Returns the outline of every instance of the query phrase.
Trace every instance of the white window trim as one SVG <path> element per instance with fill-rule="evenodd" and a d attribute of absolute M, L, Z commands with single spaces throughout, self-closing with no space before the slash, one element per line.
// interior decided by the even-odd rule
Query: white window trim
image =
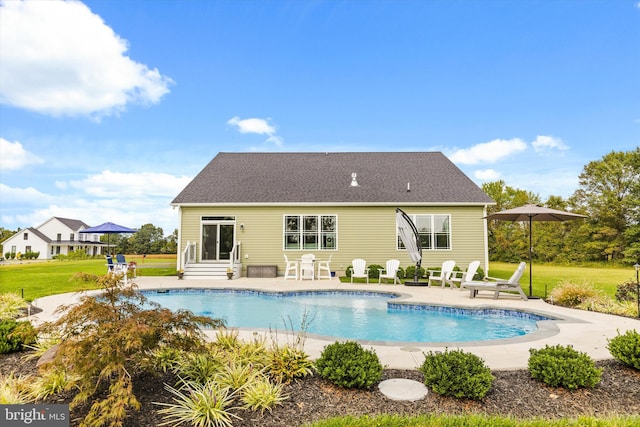
<path fill-rule="evenodd" d="M 418 214 L 407 214 L 416 225 L 416 217 L 421 216 L 431 216 L 431 236 L 432 242 L 434 247 L 430 248 L 422 248 L 423 250 L 432 251 L 449 251 L 453 250 L 453 237 L 452 239 L 453 234 L 451 216 L 451 214 L 433 213 L 422 213 Z M 435 248 L 435 237 L 436 236 L 434 224 L 434 220 L 436 216 L 447 216 L 449 225 L 449 248 Z M 401 242 L 396 227 L 396 249 L 399 251 L 406 251 L 405 247 L 400 245 Z"/>
<path fill-rule="evenodd" d="M 307 214 L 284 214 L 282 224 L 283 250 L 288 251 L 338 251 L 338 214 L 317 214 L 309 213 Z M 318 248 L 304 248 L 304 238 L 303 223 L 304 217 L 316 217 L 318 222 L 318 228 L 316 232 L 318 244 Z M 322 248 L 322 230 L 321 221 L 322 217 L 333 217 L 335 222 L 335 246 L 332 248 Z M 299 229 L 297 233 L 299 238 L 299 248 L 287 248 L 286 242 L 287 232 L 287 217 L 298 217 L 299 221 Z"/>

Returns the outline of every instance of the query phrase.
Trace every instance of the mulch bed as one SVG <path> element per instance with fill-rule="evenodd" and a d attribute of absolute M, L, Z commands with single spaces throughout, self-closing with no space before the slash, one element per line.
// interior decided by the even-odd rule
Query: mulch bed
<path fill-rule="evenodd" d="M 241 410 L 234 412 L 243 419 L 234 422 L 234 426 L 248 427 L 253 426 L 300 426 L 310 422 L 340 415 L 387 414 L 469 414 L 508 415 L 519 418 L 538 417 L 552 419 L 587 415 L 600 417 L 629 414 L 640 415 L 640 372 L 629 368 L 614 360 L 596 362 L 597 366 L 604 368 L 601 381 L 595 388 L 572 391 L 549 387 L 531 378 L 527 370 L 494 371 L 495 380 L 491 390 L 481 402 L 445 397 L 429 392 L 425 399 L 415 402 L 394 401 L 387 398 L 374 387 L 370 390 L 355 390 L 340 388 L 316 376 L 311 376 L 291 383 L 285 388 L 290 398 L 270 412 L 263 413 Z M 163 383 L 175 384 L 175 378 L 170 375 L 155 377 L 148 375 L 134 380 L 136 396 L 142 404 L 142 409 L 131 414 L 123 424 L 129 427 L 156 426 L 162 421 L 153 402 L 171 402 L 172 396 L 164 388 Z M 0 356 L 0 374 L 12 373 L 23 375 L 36 373 L 35 361 L 24 361 L 24 352 Z M 422 381 L 422 374 L 416 370 L 385 370 L 383 379 L 404 378 Z M 71 412 L 71 426 L 77 426 L 79 421 L 88 410 L 88 405 Z M 72 399 L 71 394 L 51 397 L 47 403 L 68 403 Z"/>

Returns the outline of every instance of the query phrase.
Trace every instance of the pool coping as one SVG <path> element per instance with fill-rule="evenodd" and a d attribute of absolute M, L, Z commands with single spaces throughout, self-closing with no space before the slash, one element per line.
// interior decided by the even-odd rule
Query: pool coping
<path fill-rule="evenodd" d="M 518 298 L 502 297 L 496 300 L 486 296 L 470 298 L 469 293 L 438 287 L 416 287 L 399 285 L 357 284 L 340 283 L 336 280 L 306 281 L 285 280 L 281 277 L 272 279 L 242 278 L 231 280 L 214 280 L 208 279 L 180 280 L 176 277 L 137 277 L 134 281 L 141 290 L 157 288 L 215 288 L 272 291 L 339 290 L 368 291 L 401 294 L 394 302 L 401 300 L 405 303 L 423 303 L 431 305 L 456 306 L 462 308 L 486 308 L 515 309 L 555 318 L 555 320 L 538 322 L 540 331 L 514 338 L 493 340 L 497 343 L 477 342 L 423 343 L 393 343 L 360 341 L 363 345 L 373 349 L 386 367 L 396 369 L 416 369 L 424 360 L 423 352 L 461 349 L 480 356 L 490 368 L 496 370 L 527 369 L 530 348 L 542 348 L 546 345 L 570 345 L 576 350 L 587 353 L 595 360 L 612 359 L 607 349 L 608 340 L 631 329 L 640 330 L 640 319 L 636 319 L 550 305 L 541 299 L 524 301 Z M 54 320 L 58 315 L 54 313 L 58 306 L 73 303 L 81 294 L 71 293 L 43 297 L 33 302 L 43 312 L 30 316 L 34 323 Z M 314 359 L 320 355 L 326 345 L 337 339 L 308 335 L 304 337 L 304 350 Z M 286 331 L 274 331 L 240 330 L 240 338 L 247 340 L 255 339 L 256 334 L 264 334 L 271 339 L 276 339 L 280 342 L 290 342 L 297 337 Z M 209 339 L 215 339 L 215 331 L 203 331 Z"/>

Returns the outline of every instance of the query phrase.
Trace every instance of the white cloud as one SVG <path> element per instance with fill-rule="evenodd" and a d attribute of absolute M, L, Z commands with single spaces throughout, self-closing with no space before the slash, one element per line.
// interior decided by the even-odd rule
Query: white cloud
<path fill-rule="evenodd" d="M 54 186 L 61 192 L 56 194 L 45 194 L 33 188 L 12 188 L 0 183 L 0 199 L 4 204 L 1 219 L 3 227 L 12 229 L 36 226 L 53 216 L 58 216 L 83 220 L 90 225 L 97 225 L 103 222 L 110 221 L 130 227 L 137 228 L 144 224 L 150 223 L 158 227 L 162 227 L 165 234 L 170 234 L 178 225 L 178 213 L 170 205 L 171 200 L 191 181 L 192 177 L 170 175 L 163 173 L 125 173 L 104 171 L 99 174 L 88 176 L 84 179 L 71 181 L 57 181 Z M 20 209 L 11 209 L 13 204 Z"/>
<path fill-rule="evenodd" d="M 496 180 L 500 178 L 501 174 L 493 169 L 486 169 L 484 170 L 476 170 L 474 173 L 474 177 L 482 181 L 492 181 Z"/>
<path fill-rule="evenodd" d="M 455 163 L 464 164 L 495 163 L 514 154 L 527 150 L 527 144 L 522 140 L 518 138 L 514 138 L 509 140 L 500 139 L 496 139 L 492 141 L 475 145 L 467 149 L 459 149 L 449 156 L 450 160 Z"/>
<path fill-rule="evenodd" d="M 240 119 L 237 115 L 227 121 L 227 124 L 237 127 L 237 128 L 240 133 L 254 133 L 268 136 L 266 142 L 272 143 L 280 147 L 283 143 L 283 138 L 277 135 L 276 134 L 276 128 L 269 123 L 270 119 L 251 118 L 247 119 Z"/>
<path fill-rule="evenodd" d="M 7 206 L 11 204 L 28 205 L 36 205 L 49 202 L 53 199 L 48 194 L 43 193 L 32 187 L 20 188 L 10 187 L 4 184 L 0 183 L 0 199 L 3 205 Z"/>
<path fill-rule="evenodd" d="M 96 175 L 92 175 L 82 180 L 70 181 L 69 186 L 80 190 L 88 196 L 103 198 L 114 198 L 125 204 L 129 204 L 141 199 L 157 197 L 173 198 L 191 181 L 192 177 L 177 177 L 169 174 L 148 172 L 142 173 L 129 173 L 113 172 L 108 170 Z"/>
<path fill-rule="evenodd" d="M 121 38 L 84 4 L 73 0 L 56 0 L 42 1 L 28 0 L 24 1 L 3 1 L 0 5 L 0 98 L 0 103 L 54 116 L 75 116 L 84 115 L 96 118 L 117 113 L 124 110 L 127 104 L 137 102 L 145 104 L 158 102 L 169 91 L 168 86 L 173 83 L 171 79 L 160 74 L 158 70 L 136 62 L 127 56 L 127 41 Z"/>
<path fill-rule="evenodd" d="M 551 150 L 555 150 L 564 151 L 570 148 L 560 139 L 552 136 L 548 136 L 538 135 L 534 141 L 531 144 L 536 152 L 546 152 Z"/>
<path fill-rule="evenodd" d="M 269 124 L 267 119 L 252 118 L 246 119 L 240 119 L 237 115 L 226 122 L 231 125 L 236 126 L 241 133 L 251 133 L 271 135 L 275 133 L 276 130 L 275 127 Z"/>
<path fill-rule="evenodd" d="M 24 149 L 21 143 L 17 141 L 11 142 L 3 138 L 0 138 L 0 171 L 4 171 L 17 170 L 31 164 L 37 164 L 44 163 L 42 159 Z"/>

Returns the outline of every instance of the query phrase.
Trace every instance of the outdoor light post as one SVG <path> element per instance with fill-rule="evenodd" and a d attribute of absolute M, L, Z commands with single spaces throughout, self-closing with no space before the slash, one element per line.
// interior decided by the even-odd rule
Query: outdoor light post
<path fill-rule="evenodd" d="M 637 292 L 638 310 L 638 316 L 640 319 L 640 280 L 639 276 L 640 270 L 640 264 L 636 263 L 634 266 L 636 273 L 636 283 L 637 289 L 636 287 Z"/>

